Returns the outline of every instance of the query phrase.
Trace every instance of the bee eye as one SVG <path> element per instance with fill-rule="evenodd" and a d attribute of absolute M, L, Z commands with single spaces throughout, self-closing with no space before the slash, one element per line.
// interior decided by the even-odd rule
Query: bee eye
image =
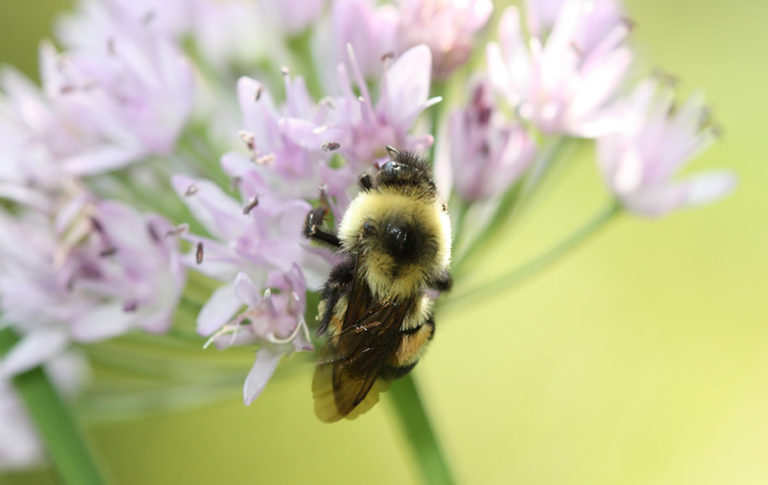
<path fill-rule="evenodd" d="M 375 233 L 375 228 L 374 224 L 370 221 L 366 221 L 363 225 L 362 230 L 363 228 L 363 233 L 366 235 L 370 235 Z"/>
<path fill-rule="evenodd" d="M 393 161 L 389 160 L 391 161 L 386 162 L 381 168 L 382 171 L 389 172 L 395 172 L 400 170 L 401 168 L 401 164 L 397 162 Z"/>

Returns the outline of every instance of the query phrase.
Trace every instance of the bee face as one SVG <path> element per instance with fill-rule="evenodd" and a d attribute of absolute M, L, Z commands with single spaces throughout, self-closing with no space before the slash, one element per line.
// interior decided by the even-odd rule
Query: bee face
<path fill-rule="evenodd" d="M 362 227 L 361 237 L 363 244 L 367 246 L 370 251 L 384 253 L 400 265 L 408 264 L 425 260 L 434 260 L 436 247 L 430 244 L 425 244 L 427 236 L 422 229 L 412 222 L 399 218 L 391 218 L 377 223 L 370 219 L 365 221 Z"/>

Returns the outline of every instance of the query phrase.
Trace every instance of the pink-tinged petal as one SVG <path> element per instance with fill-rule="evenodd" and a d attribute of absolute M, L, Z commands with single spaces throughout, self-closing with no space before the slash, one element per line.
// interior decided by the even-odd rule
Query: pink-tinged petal
<path fill-rule="evenodd" d="M 693 206 L 712 202 L 727 195 L 735 188 L 737 181 L 735 176 L 732 172 L 719 170 L 718 171 L 702 172 L 687 178 L 683 182 L 687 189 L 686 205 Z"/>
<path fill-rule="evenodd" d="M 127 333 L 136 323 L 136 314 L 126 311 L 123 303 L 112 303 L 96 308 L 92 309 L 87 313 L 73 321 L 71 325 L 71 334 L 74 340 L 82 342 L 94 342 L 118 336 Z"/>
<path fill-rule="evenodd" d="M 574 121 L 587 119 L 591 113 L 599 109 L 613 95 L 626 74 L 632 62 L 632 54 L 630 50 L 625 48 L 615 50 L 603 57 L 599 63 L 595 63 L 590 69 L 584 71 L 576 89 L 570 108 L 569 116 Z"/>
<path fill-rule="evenodd" d="M 211 234 L 224 239 L 230 238 L 239 234 L 242 223 L 242 206 L 230 197 L 217 185 L 207 180 L 195 179 L 180 175 L 172 177 L 173 187 L 195 216 L 206 228 Z"/>
<path fill-rule="evenodd" d="M 525 3 L 527 15 L 527 21 L 532 35 L 538 37 L 542 37 L 546 31 L 550 29 L 555 22 L 563 5 L 568 0 L 526 0 Z"/>
<path fill-rule="evenodd" d="M 260 301 L 260 293 L 259 289 L 250 277 L 244 273 L 241 272 L 237 274 L 234 284 L 234 291 L 239 301 L 249 307 L 257 307 Z"/>
<path fill-rule="evenodd" d="M 394 125 L 410 125 L 427 100 L 430 86 L 431 56 L 429 49 L 423 44 L 410 49 L 401 55 L 386 72 L 384 82 L 386 91 L 380 102 L 387 120 Z"/>
<path fill-rule="evenodd" d="M 209 336 L 233 318 L 233 317 L 243 304 L 243 303 L 238 297 L 234 288 L 234 283 L 230 283 L 222 286 L 215 290 L 209 299 L 202 308 L 197 319 L 197 332 L 203 336 Z"/>
<path fill-rule="evenodd" d="M 0 381 L 8 378 L 31 369 L 51 359 L 64 350 L 69 340 L 64 329 L 48 327 L 35 330 L 23 337 L 0 361 Z"/>
<path fill-rule="evenodd" d="M 263 346 L 257 353 L 255 361 L 246 379 L 243 390 L 244 405 L 250 405 L 260 394 L 273 374 L 276 367 L 284 353 L 284 352 L 270 346 Z"/>

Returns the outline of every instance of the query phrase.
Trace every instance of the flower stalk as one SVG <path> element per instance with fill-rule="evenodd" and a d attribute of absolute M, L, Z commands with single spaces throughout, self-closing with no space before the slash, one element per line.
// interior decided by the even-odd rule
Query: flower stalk
<path fill-rule="evenodd" d="M 74 485 L 96 485 L 108 483 L 97 458 L 93 453 L 77 421 L 66 403 L 54 387 L 41 366 L 13 377 L 12 381 L 38 431 L 42 438 L 52 464 L 63 483 Z M 5 354 L 17 343 L 18 337 L 9 327 L 0 330 L 0 354 Z"/>
<path fill-rule="evenodd" d="M 545 269 L 579 246 L 622 213 L 622 207 L 619 202 L 613 200 L 608 206 L 599 212 L 585 224 L 550 249 L 510 272 L 496 279 L 460 294 L 445 300 L 441 305 L 442 309 L 461 301 L 462 302 L 480 297 L 486 297 L 516 285 L 537 273 Z"/>
<path fill-rule="evenodd" d="M 450 485 L 455 483 L 451 470 L 440 446 L 439 440 L 430 421 L 428 412 L 421 398 L 418 387 L 411 373 L 394 382 L 390 388 L 389 395 L 394 406 L 398 421 L 409 445 L 411 454 L 414 458 L 422 478 L 422 482 L 426 485 Z"/>

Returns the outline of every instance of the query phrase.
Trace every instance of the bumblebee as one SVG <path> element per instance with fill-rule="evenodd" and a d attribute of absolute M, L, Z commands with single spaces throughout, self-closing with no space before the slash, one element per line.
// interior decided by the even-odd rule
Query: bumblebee
<path fill-rule="evenodd" d="M 314 374 L 313 387 L 316 414 L 322 421 L 333 422 L 343 418 L 354 418 L 374 405 L 390 381 L 405 375 L 413 369 L 434 334 L 433 304 L 436 291 L 447 291 L 452 283 L 448 270 L 451 253 L 451 228 L 446 206 L 438 196 L 429 164 L 417 155 L 388 148 L 390 159 L 377 172 L 360 177 L 358 195 L 352 200 L 339 225 L 337 235 L 324 229 L 321 223 L 328 209 L 320 207 L 308 213 L 304 230 L 306 237 L 336 247 L 345 258 L 332 271 L 322 290 L 318 311 L 318 334 L 327 338 Z"/>

